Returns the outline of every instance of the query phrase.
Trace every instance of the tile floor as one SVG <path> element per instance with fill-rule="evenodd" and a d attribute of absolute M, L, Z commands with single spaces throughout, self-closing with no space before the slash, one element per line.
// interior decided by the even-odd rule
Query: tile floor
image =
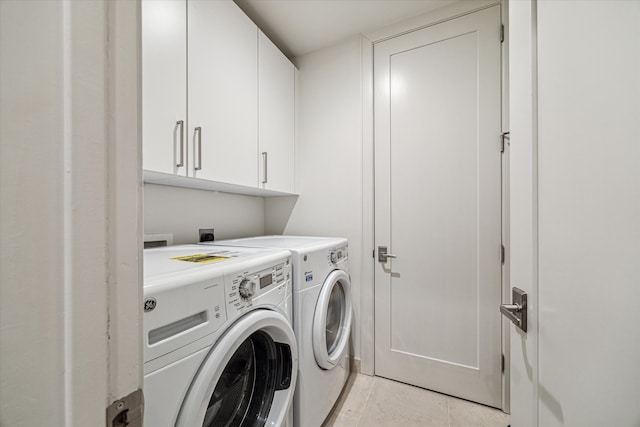
<path fill-rule="evenodd" d="M 510 417 L 499 410 L 383 378 L 357 374 L 353 374 L 349 379 L 341 396 L 332 413 L 322 427 L 373 427 L 377 426 L 392 427 L 507 427 Z"/>

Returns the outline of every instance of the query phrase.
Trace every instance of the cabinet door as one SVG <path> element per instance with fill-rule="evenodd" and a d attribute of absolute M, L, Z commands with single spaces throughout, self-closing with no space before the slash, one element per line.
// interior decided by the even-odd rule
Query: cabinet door
<path fill-rule="evenodd" d="M 186 26 L 186 0 L 142 0 L 142 109 L 143 169 L 167 173 L 183 175 L 187 175 L 186 106 L 187 99 L 186 78 L 187 33 Z"/>
<path fill-rule="evenodd" d="M 193 177 L 256 187 L 258 172 L 258 163 L 256 159 L 257 143 L 257 26 L 231 1 L 215 1 L 189 0 L 188 5 L 188 86 L 189 136 L 193 149 Z"/>
<path fill-rule="evenodd" d="M 259 75 L 259 112 L 258 116 L 259 140 L 259 187 L 279 191 L 294 192 L 294 133 L 295 69 L 293 65 L 263 33 L 259 30 L 259 57 L 258 61 Z"/>

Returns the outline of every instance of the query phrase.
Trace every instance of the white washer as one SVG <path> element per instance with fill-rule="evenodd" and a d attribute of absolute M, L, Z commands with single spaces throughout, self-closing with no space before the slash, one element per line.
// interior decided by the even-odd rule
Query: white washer
<path fill-rule="evenodd" d="M 290 423 L 292 402 L 297 377 L 298 357 L 296 340 L 291 324 L 291 257 L 289 251 L 183 245 L 144 250 L 144 362 L 145 425 L 156 427 L 171 426 L 187 427 L 228 425 L 239 426 L 282 426 Z"/>
<path fill-rule="evenodd" d="M 212 242 L 213 245 L 219 245 L 286 249 L 291 251 L 293 263 L 293 309 L 294 329 L 297 339 L 300 360 L 298 378 L 294 400 L 294 426 L 303 427 L 311 427 L 320 426 L 330 412 L 337 400 L 349 375 L 348 348 L 352 317 L 352 303 L 348 257 L 348 240 L 343 238 L 291 236 L 262 236 L 258 237 Z"/>

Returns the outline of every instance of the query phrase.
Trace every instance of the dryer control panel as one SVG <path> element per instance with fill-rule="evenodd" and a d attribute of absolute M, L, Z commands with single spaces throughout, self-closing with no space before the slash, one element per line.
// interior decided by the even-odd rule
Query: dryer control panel
<path fill-rule="evenodd" d="M 331 249 L 328 253 L 328 260 L 330 264 L 337 264 L 342 262 L 348 259 L 348 245 L 344 244 Z"/>

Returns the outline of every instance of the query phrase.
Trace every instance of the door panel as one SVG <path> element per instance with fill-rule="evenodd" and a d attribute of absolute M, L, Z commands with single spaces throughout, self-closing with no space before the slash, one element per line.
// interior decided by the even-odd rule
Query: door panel
<path fill-rule="evenodd" d="M 511 171 L 511 198 L 510 205 L 512 260 L 511 283 L 529 293 L 528 329 L 526 334 L 511 326 L 512 425 L 553 427 L 560 426 L 640 426 L 640 369 L 640 341 L 638 337 L 640 286 L 640 171 L 638 164 L 640 153 L 640 11 L 639 3 L 626 1 L 588 2 L 519 1 L 509 4 L 510 48 Z"/>
<path fill-rule="evenodd" d="M 295 68 L 285 55 L 259 30 L 258 47 L 259 56 L 258 65 L 258 74 L 259 78 L 258 89 L 258 125 L 260 164 L 260 186 L 267 189 L 290 192 L 294 192 L 294 169 L 295 89 Z M 266 158 L 261 157 L 266 153 Z"/>
<path fill-rule="evenodd" d="M 492 8 L 379 43 L 375 46 L 376 216 L 377 244 L 385 246 L 397 257 L 386 263 L 379 263 L 376 269 L 376 374 L 494 406 L 501 406 L 500 337 L 500 317 L 496 308 L 500 303 L 501 277 L 500 249 L 501 241 L 501 156 L 498 142 L 500 131 L 500 7 Z"/>
<path fill-rule="evenodd" d="M 477 141 L 475 137 L 477 121 L 475 113 L 476 99 L 475 83 L 476 41 L 473 33 L 393 55 L 390 65 L 392 79 L 391 118 L 391 204 L 392 247 L 394 251 L 402 250 L 402 256 L 393 262 L 393 269 L 403 274 L 393 282 L 408 283 L 413 291 L 407 292 L 394 287 L 391 291 L 394 305 L 413 309 L 391 311 L 392 330 L 391 345 L 396 350 L 469 366 L 477 367 L 478 333 L 475 320 L 478 315 L 478 257 L 477 208 L 478 194 Z M 425 340 L 411 328 L 403 327 L 413 322 L 421 325 L 429 339 Z M 420 197 L 410 190 L 413 183 L 420 183 Z M 452 127 L 449 117 L 457 117 L 462 126 Z M 403 94 L 395 85 L 405 85 L 412 90 Z M 416 110 L 425 120 L 416 122 Z M 457 49 L 462 55 L 446 55 Z M 461 339 L 451 340 L 454 331 Z M 417 230 L 404 224 L 420 225 Z M 448 305 L 452 301 L 457 303 L 453 308 Z"/>
<path fill-rule="evenodd" d="M 257 118 L 258 110 L 257 26 L 232 1 L 210 1 L 194 0 L 188 2 L 188 93 L 189 125 L 188 142 L 192 152 L 193 177 L 255 187 L 258 179 L 258 163 L 256 156 L 258 148 Z M 200 134 L 194 135 L 196 127 L 201 127 Z"/>
<path fill-rule="evenodd" d="M 187 127 L 187 66 L 187 7 L 185 1 L 158 1 L 146 0 L 141 3 L 142 33 L 142 99 L 143 165 L 144 169 L 171 174 L 186 175 L 188 170 L 186 137 Z"/>

